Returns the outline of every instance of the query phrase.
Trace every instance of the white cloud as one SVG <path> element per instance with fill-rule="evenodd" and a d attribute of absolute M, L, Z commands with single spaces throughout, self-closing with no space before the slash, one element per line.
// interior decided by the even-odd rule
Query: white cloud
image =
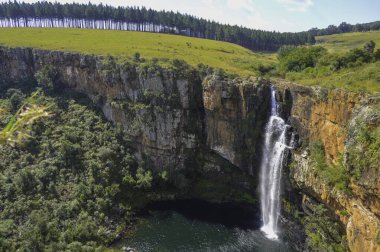
<path fill-rule="evenodd" d="M 313 0 L 277 0 L 277 1 L 285 6 L 287 10 L 291 11 L 302 12 L 306 12 L 310 7 L 314 5 Z"/>
<path fill-rule="evenodd" d="M 251 0 L 227 0 L 227 7 L 230 9 L 236 9 L 241 10 L 247 12 L 251 14 L 256 14 L 257 10 L 255 5 L 253 1 Z"/>

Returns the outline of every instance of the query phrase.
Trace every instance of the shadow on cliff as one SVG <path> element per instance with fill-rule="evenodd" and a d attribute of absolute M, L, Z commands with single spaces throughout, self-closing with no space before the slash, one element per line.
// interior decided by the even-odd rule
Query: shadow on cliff
<path fill-rule="evenodd" d="M 148 205 L 139 213 L 143 216 L 147 216 L 154 211 L 174 211 L 191 220 L 197 220 L 217 224 L 221 224 L 229 228 L 252 229 L 259 229 L 261 225 L 260 214 L 258 207 L 250 204 L 232 203 L 212 203 L 200 200 L 196 200 L 178 200 L 154 202 Z"/>

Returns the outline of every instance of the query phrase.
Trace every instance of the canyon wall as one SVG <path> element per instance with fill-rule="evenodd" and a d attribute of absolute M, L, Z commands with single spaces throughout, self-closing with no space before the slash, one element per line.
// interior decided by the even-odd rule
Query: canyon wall
<path fill-rule="evenodd" d="M 290 169 L 290 177 L 294 187 L 299 189 L 304 196 L 304 203 L 310 197 L 316 201 L 324 204 L 338 217 L 345 227 L 347 238 L 348 246 L 351 251 L 380 251 L 379 237 L 380 223 L 380 157 L 378 144 L 380 121 L 380 97 L 376 95 L 360 94 L 338 89 L 329 90 L 317 87 L 306 87 L 287 82 L 277 82 L 279 91 L 278 97 L 283 103 L 283 112 L 298 135 L 298 146 L 293 152 L 293 157 Z M 313 158 L 311 146 L 317 142 L 323 149 L 327 165 L 322 171 Z M 337 183 L 344 184 L 338 188 Z"/>

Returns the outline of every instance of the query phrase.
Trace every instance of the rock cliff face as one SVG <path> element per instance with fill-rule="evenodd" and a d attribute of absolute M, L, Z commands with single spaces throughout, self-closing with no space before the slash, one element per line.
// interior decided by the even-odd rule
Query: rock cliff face
<path fill-rule="evenodd" d="M 327 206 L 340 220 L 346 226 L 346 231 L 348 246 L 351 251 L 380 251 L 380 245 L 377 237 L 380 229 L 379 211 L 380 197 L 379 185 L 380 187 L 379 146 L 375 147 L 377 153 L 373 154 L 370 146 L 377 138 L 372 139 L 367 142 L 359 142 L 364 140 L 358 140 L 358 136 L 365 133 L 359 131 L 363 127 L 371 132 L 379 132 L 380 120 L 379 97 L 372 97 L 338 89 L 332 90 L 305 87 L 285 82 L 278 82 L 278 87 L 281 91 L 278 96 L 283 101 L 284 111 L 295 130 L 299 135 L 299 146 L 294 152 L 290 175 L 294 186 L 300 189 L 306 197 L 311 197 Z M 338 165 L 343 165 L 346 172 L 348 186 L 344 189 L 339 189 L 318 170 L 317 165 L 312 159 L 308 145 L 314 142 L 320 142 L 324 148 L 325 157 L 328 164 L 328 169 L 338 169 Z M 369 159 L 367 166 L 357 161 L 361 159 Z M 361 154 L 354 152 L 359 148 Z"/>
<path fill-rule="evenodd" d="M 227 174 L 228 181 L 220 180 L 227 184 L 236 182 L 239 187 L 245 187 L 251 191 L 255 190 L 255 177 L 246 178 L 245 173 L 258 174 L 256 163 L 257 159 L 256 149 L 260 140 L 260 133 L 264 127 L 267 115 L 269 86 L 254 79 L 244 80 L 228 80 L 212 75 L 202 81 L 196 70 L 189 67 L 178 68 L 175 64 L 170 71 L 153 64 L 149 66 L 120 62 L 113 58 L 82 55 L 74 53 L 56 52 L 25 48 L 0 48 L 0 73 L 2 85 L 23 81 L 34 81 L 35 73 L 47 67 L 54 72 L 54 82 L 59 87 L 65 87 L 87 95 L 101 108 L 107 119 L 122 126 L 137 150 L 136 154 L 141 163 L 158 172 L 165 170 L 173 175 L 173 183 L 182 188 L 186 188 L 191 184 L 189 178 L 193 176 L 194 171 L 203 175 L 207 174 L 216 178 Z"/>
<path fill-rule="evenodd" d="M 252 78 L 243 80 L 239 79 L 232 80 L 219 80 L 214 76 L 209 76 L 203 82 L 203 96 L 206 121 L 207 144 L 212 150 L 239 167 L 245 167 L 251 175 L 257 174 L 257 169 L 253 164 L 257 163 L 258 159 L 256 153 L 260 150 L 256 150 L 259 141 L 262 130 L 265 125 L 269 99 L 268 88 L 258 85 L 251 85 L 258 81 Z"/>

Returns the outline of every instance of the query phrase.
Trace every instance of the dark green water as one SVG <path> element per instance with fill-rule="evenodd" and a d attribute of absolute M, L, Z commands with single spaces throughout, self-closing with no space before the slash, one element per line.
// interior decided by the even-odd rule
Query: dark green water
<path fill-rule="evenodd" d="M 196 205 L 192 204 L 185 204 L 180 206 L 176 205 L 161 207 L 149 211 L 149 214 L 138 224 L 135 232 L 132 237 L 123 243 L 140 251 L 181 251 L 185 252 L 200 251 L 266 251 L 294 251 L 290 245 L 279 240 L 275 241 L 266 238 L 261 232 L 258 227 L 259 223 L 248 219 L 246 225 L 242 221 L 250 214 L 250 209 L 241 209 L 229 206 L 216 207 L 205 204 Z M 251 217 L 255 217 L 255 213 L 251 212 Z"/>

